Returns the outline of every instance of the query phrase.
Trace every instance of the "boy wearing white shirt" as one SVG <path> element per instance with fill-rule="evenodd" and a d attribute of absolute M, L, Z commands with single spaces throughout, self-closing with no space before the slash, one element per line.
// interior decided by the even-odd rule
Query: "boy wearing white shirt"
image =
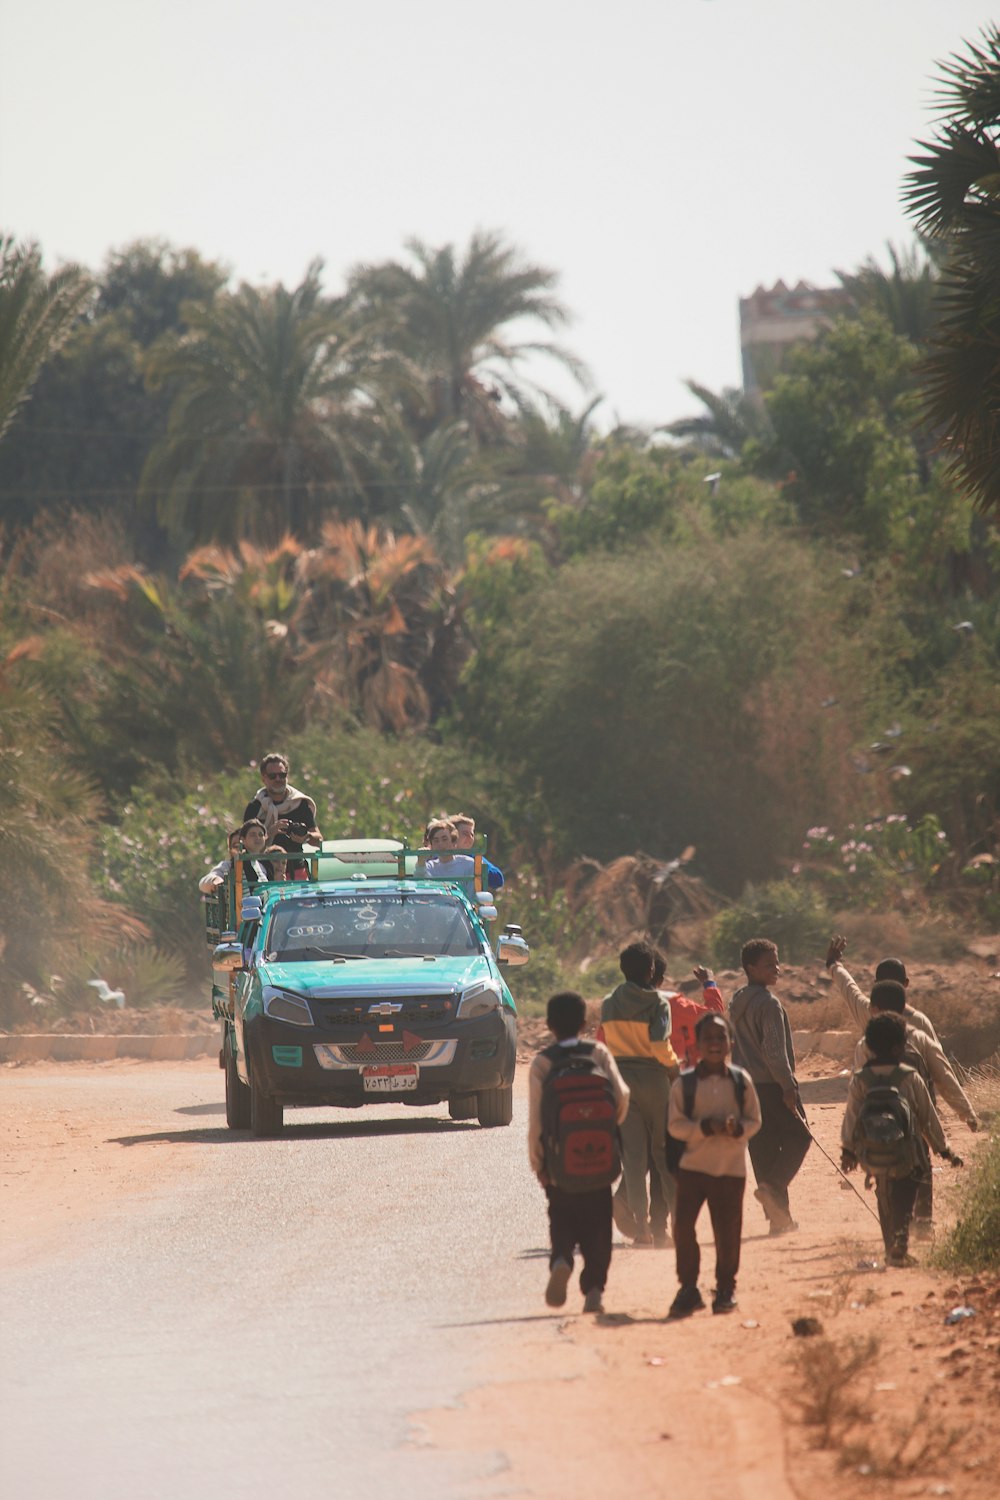
<path fill-rule="evenodd" d="M 685 1317 L 705 1307 L 698 1285 L 701 1258 L 695 1225 L 704 1202 L 708 1203 L 716 1249 L 716 1289 L 712 1305 L 713 1313 L 722 1314 L 736 1310 L 735 1290 L 740 1258 L 743 1202 L 747 1170 L 747 1140 L 761 1128 L 760 1102 L 748 1073 L 727 1063 L 731 1045 L 731 1025 L 724 1015 L 709 1012 L 694 1027 L 701 1061 L 673 1083 L 669 1100 L 668 1134 L 685 1145 L 677 1171 L 677 1193 L 674 1228 L 679 1289 L 668 1315 L 672 1319 Z"/>

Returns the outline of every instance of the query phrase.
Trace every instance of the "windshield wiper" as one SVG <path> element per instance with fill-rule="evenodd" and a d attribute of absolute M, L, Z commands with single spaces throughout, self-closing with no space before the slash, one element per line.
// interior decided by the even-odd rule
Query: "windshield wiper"
<path fill-rule="evenodd" d="M 425 953 L 400 950 L 386 948 L 383 953 L 384 958 L 406 958 L 421 959 L 429 961 L 435 961 L 438 955 Z"/>
<path fill-rule="evenodd" d="M 368 960 L 369 955 L 362 953 L 347 953 L 330 950 L 314 945 L 303 949 L 294 950 L 286 955 L 282 954 L 282 960 L 286 962 L 294 962 L 309 954 L 315 954 L 336 961 Z"/>

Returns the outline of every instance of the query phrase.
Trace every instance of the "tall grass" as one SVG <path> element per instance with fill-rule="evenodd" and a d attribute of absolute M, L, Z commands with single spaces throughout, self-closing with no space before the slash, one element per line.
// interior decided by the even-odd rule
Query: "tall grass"
<path fill-rule="evenodd" d="M 1000 1271 L 1000 1136 L 993 1135 L 971 1169 L 962 1195 L 957 1223 L 935 1252 L 935 1263 L 954 1270 Z"/>

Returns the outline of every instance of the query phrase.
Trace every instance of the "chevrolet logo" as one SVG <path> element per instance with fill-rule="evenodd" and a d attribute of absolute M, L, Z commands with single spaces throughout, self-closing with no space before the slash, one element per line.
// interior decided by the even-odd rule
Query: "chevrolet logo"
<path fill-rule="evenodd" d="M 401 1003 L 396 1003 L 385 1001 L 368 1006 L 368 1015 L 373 1016 L 388 1017 L 401 1011 L 403 1007 Z"/>

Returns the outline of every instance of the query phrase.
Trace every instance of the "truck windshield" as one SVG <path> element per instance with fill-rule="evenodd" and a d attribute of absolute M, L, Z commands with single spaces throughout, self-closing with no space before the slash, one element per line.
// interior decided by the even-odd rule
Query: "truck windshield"
<path fill-rule="evenodd" d="M 269 961 L 320 962 L 342 959 L 383 959 L 473 955 L 482 947 L 463 904 L 445 892 L 364 892 L 320 896 L 300 901 L 283 900 L 275 910 L 263 945 Z"/>

